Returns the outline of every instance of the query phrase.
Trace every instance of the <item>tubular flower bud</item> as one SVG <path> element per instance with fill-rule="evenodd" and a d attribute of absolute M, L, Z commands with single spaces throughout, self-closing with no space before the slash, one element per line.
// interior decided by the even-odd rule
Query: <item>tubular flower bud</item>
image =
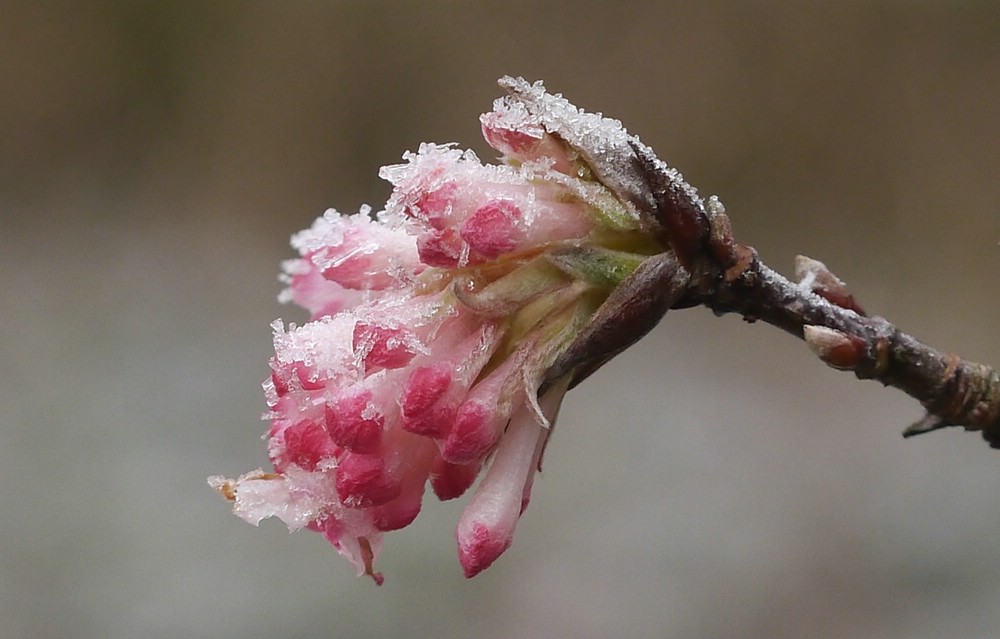
<path fill-rule="evenodd" d="M 618 188 L 631 178 L 614 167 L 635 165 L 612 154 L 633 152 L 619 122 L 583 112 L 538 85 L 507 78 L 503 82 L 511 92 L 481 118 L 484 137 L 502 155 L 500 164 L 483 164 L 474 153 L 446 145 L 425 144 L 379 172 L 394 187 L 383 211 L 344 215 L 331 210 L 291 240 L 300 257 L 284 263 L 282 299 L 306 308 L 311 320 L 301 326 L 273 323 L 275 352 L 264 388 L 270 426 L 266 438 L 274 472 L 254 471 L 233 480 L 213 476 L 209 483 L 233 502 L 234 513 L 254 525 L 266 517 L 277 516 L 293 530 L 305 527 L 323 534 L 361 573 L 383 580 L 374 568 L 385 532 L 407 526 L 417 515 L 428 482 L 440 500 L 458 497 L 484 475 L 457 529 L 460 561 L 468 577 L 488 567 L 511 543 L 516 523 L 527 504 L 545 442 L 574 372 L 571 366 L 561 379 L 548 379 L 549 371 L 611 294 L 646 258 L 663 250 L 648 215 Z M 611 187 L 601 175 L 613 175 Z"/>

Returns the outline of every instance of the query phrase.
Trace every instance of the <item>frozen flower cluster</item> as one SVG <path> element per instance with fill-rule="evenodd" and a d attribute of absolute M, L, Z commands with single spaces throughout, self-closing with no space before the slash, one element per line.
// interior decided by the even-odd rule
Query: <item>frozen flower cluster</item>
<path fill-rule="evenodd" d="M 620 145 L 626 134 L 617 121 L 582 112 L 537 84 L 506 78 L 511 93 L 480 118 L 486 141 L 501 154 L 501 164 L 483 164 L 473 152 L 429 143 L 379 173 L 394 187 L 383 211 L 344 215 L 331 210 L 291 240 L 300 257 L 284 264 L 282 299 L 307 308 L 312 318 L 302 326 L 273 323 L 275 353 L 264 389 L 269 410 L 268 451 L 274 471 L 257 470 L 235 479 L 212 477 L 209 483 L 232 501 L 235 514 L 253 524 L 274 515 L 293 529 L 307 528 L 323 534 L 361 573 L 383 580 L 373 567 L 386 532 L 406 527 L 418 515 L 427 484 L 441 500 L 457 498 L 478 483 L 457 527 L 458 553 L 467 577 L 490 566 L 511 544 L 516 523 L 528 504 L 536 471 L 572 373 L 550 380 L 550 370 L 618 284 L 659 247 L 637 209 L 598 178 L 590 158 L 567 139 L 593 136 Z"/>

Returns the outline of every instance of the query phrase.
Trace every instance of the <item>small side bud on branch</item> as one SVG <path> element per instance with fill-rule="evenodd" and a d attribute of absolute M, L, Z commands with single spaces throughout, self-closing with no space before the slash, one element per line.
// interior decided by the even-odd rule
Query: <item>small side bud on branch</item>
<path fill-rule="evenodd" d="M 732 226 L 723 204 L 717 196 L 713 195 L 709 197 L 706 203 L 710 228 L 710 242 L 709 247 L 713 257 L 723 268 L 729 268 L 738 261 L 737 254 L 737 246 L 732 233 Z"/>
<path fill-rule="evenodd" d="M 846 334 L 840 331 L 822 326 L 807 325 L 803 329 L 804 340 L 813 352 L 824 362 L 833 368 L 840 370 L 856 370 L 863 362 L 865 358 L 865 344 L 864 340 Z"/>
<path fill-rule="evenodd" d="M 800 286 L 817 294 L 839 307 L 854 311 L 860 315 L 865 316 L 865 312 L 852 295 L 844 282 L 830 271 L 823 262 L 799 254 L 795 259 L 795 276 Z"/>

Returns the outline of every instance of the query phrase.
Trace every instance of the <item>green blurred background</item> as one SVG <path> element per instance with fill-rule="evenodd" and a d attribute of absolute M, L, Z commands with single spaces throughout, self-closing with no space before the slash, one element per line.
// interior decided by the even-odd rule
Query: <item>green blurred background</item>
<path fill-rule="evenodd" d="M 722 196 L 741 240 L 756 246 L 771 265 L 787 272 L 797 252 L 823 260 L 849 282 L 864 305 L 941 348 L 1000 364 L 1000 247 L 1000 4 L 987 2 L 350 2 L 4 2 L 0 7 L 0 503 L 0 638 L 344 637 L 664 637 L 833 638 L 995 637 L 1000 630 L 1000 456 L 974 435 L 945 431 L 904 443 L 898 433 L 921 412 L 906 396 L 822 367 L 801 343 L 771 329 L 693 309 L 669 315 L 647 339 L 570 394 L 515 544 L 495 566 L 471 582 L 461 577 L 452 532 L 463 504 L 429 502 L 413 527 L 387 537 L 381 590 L 360 579 L 317 534 L 289 535 L 278 521 L 254 529 L 233 517 L 204 481 L 208 474 L 237 474 L 265 463 L 260 382 L 267 373 L 272 318 L 301 321 L 304 314 L 276 303 L 278 262 L 292 255 L 286 239 L 330 206 L 347 211 L 384 202 L 389 190 L 376 171 L 422 141 L 458 142 L 488 156 L 476 119 L 500 93 L 493 81 L 505 73 L 540 79 L 581 106 L 617 117 L 704 192 Z"/>

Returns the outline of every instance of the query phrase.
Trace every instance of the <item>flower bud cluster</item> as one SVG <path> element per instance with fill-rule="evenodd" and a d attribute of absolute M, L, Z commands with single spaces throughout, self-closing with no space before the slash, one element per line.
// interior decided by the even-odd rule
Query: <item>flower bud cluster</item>
<path fill-rule="evenodd" d="M 321 533 L 363 574 L 382 579 L 373 566 L 386 532 L 406 527 L 418 515 L 427 484 L 441 500 L 459 497 L 482 476 L 456 530 L 459 557 L 467 577 L 489 566 L 510 545 L 518 519 L 528 503 L 534 476 L 570 376 L 546 385 L 546 373 L 640 256 L 656 252 L 633 209 L 597 180 L 580 153 L 545 125 L 554 117 L 576 117 L 575 126 L 603 126 L 621 136 L 619 123 L 582 112 L 536 85 L 522 84 L 540 102 L 527 105 L 515 95 L 500 99 L 481 119 L 485 140 L 503 156 L 501 165 L 483 164 L 473 152 L 429 143 L 379 172 L 394 188 L 383 211 L 345 216 L 331 210 L 292 239 L 300 257 L 284 264 L 282 299 L 307 308 L 312 318 L 302 326 L 273 323 L 275 353 L 265 385 L 268 453 L 275 472 L 256 471 L 233 480 L 213 476 L 209 482 L 234 502 L 234 513 L 253 524 L 275 515 L 292 529 L 307 528 Z M 579 248 L 581 256 L 599 255 L 592 268 L 567 267 L 566 254 Z M 538 103 L 552 107 L 539 113 Z"/>

